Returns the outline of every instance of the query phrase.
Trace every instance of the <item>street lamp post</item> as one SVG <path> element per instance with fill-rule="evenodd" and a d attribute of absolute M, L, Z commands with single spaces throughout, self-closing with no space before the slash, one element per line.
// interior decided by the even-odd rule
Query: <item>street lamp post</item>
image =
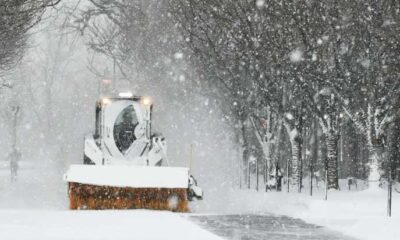
<path fill-rule="evenodd" d="M 391 217 L 392 203 L 392 179 L 391 174 L 392 176 L 391 170 L 390 168 L 390 171 L 388 175 L 389 175 L 388 178 L 388 198 L 387 209 L 387 213 L 388 217 Z"/>

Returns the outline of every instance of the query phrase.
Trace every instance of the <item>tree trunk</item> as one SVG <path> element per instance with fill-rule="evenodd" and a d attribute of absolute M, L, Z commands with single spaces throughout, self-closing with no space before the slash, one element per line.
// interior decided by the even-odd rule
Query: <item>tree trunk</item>
<path fill-rule="evenodd" d="M 302 116 L 297 116 L 297 121 L 291 124 L 285 120 L 284 125 L 285 127 L 289 136 L 290 141 L 291 145 L 291 152 L 292 156 L 291 161 L 291 168 L 286 168 L 291 170 L 291 178 L 290 180 L 292 185 L 294 185 L 298 187 L 298 192 L 301 192 L 301 187 L 300 183 L 301 173 L 302 149 L 302 135 L 303 121 Z M 289 190 L 289 183 L 288 185 L 288 192 Z"/>
<path fill-rule="evenodd" d="M 379 170 L 380 161 L 382 157 L 383 149 L 384 148 L 380 145 L 372 145 L 368 148 L 369 156 L 369 174 L 368 179 L 370 188 L 378 188 L 379 186 L 380 175 Z"/>
<path fill-rule="evenodd" d="M 259 143 L 262 148 L 264 160 L 264 171 L 263 169 L 264 183 L 266 184 L 268 180 L 269 176 L 269 171 L 268 171 L 271 165 L 271 146 L 272 138 L 271 127 L 272 123 L 270 111 L 267 116 L 268 122 L 266 127 L 265 128 L 261 127 L 261 130 L 259 130 L 253 118 L 251 116 L 250 121 L 251 121 L 254 133 Z M 259 161 L 257 157 L 256 166 L 256 188 L 258 191 L 259 183 Z"/>
<path fill-rule="evenodd" d="M 327 165 L 328 174 L 327 172 L 328 189 L 339 189 L 338 178 L 338 141 L 339 137 L 338 134 L 337 134 L 333 132 L 329 132 L 327 136 L 327 153 L 328 157 L 327 161 L 328 167 Z"/>
<path fill-rule="evenodd" d="M 243 161 L 241 157 L 240 157 L 242 152 L 243 154 L 242 146 L 241 146 L 237 148 L 238 153 L 237 151 L 238 161 L 237 166 L 238 170 L 237 168 L 238 173 L 237 171 L 238 177 L 238 186 L 240 190 L 242 187 L 242 181 L 243 171 L 242 173 L 243 167 Z"/>
<path fill-rule="evenodd" d="M 13 110 L 12 115 L 12 119 L 11 136 L 11 142 L 12 152 L 16 151 L 17 139 L 17 117 L 19 109 L 19 107 L 14 107 Z"/>
<path fill-rule="evenodd" d="M 275 142 L 275 176 L 278 176 L 278 167 L 280 170 L 282 166 L 280 166 L 280 144 L 281 140 L 282 124 L 282 120 L 280 120 L 278 121 L 277 136 Z M 276 184 L 276 189 L 278 192 L 278 187 Z"/>
<path fill-rule="evenodd" d="M 265 139 L 263 143 L 264 157 L 265 161 L 264 162 L 264 183 L 266 184 L 268 180 L 269 176 L 269 169 L 271 165 L 271 153 L 270 149 L 271 145 L 271 140 L 269 137 L 265 143 Z"/>
<path fill-rule="evenodd" d="M 319 142 L 318 135 L 318 122 L 316 118 L 314 119 L 313 128 L 313 140 L 312 153 L 312 157 L 310 160 L 310 193 L 311 197 L 313 193 L 313 186 L 314 170 L 314 166 L 318 161 Z"/>
<path fill-rule="evenodd" d="M 243 151 L 242 156 L 243 166 L 245 166 L 243 169 L 243 176 L 245 177 L 248 188 L 250 188 L 250 171 L 249 158 L 250 154 L 249 149 L 249 145 L 247 139 L 246 130 L 245 121 L 241 121 L 241 125 L 242 143 L 243 143 L 242 148 Z"/>
<path fill-rule="evenodd" d="M 259 189 L 259 159 L 257 158 L 255 163 L 256 165 L 256 171 L 255 169 L 256 175 L 256 191 L 260 190 Z"/>
<path fill-rule="evenodd" d="M 294 185 L 299 186 L 300 182 L 300 171 L 301 151 L 301 141 L 299 137 L 297 135 L 295 138 L 291 139 L 292 158 L 291 165 L 291 184 Z"/>
<path fill-rule="evenodd" d="M 18 168 L 18 163 L 20 155 L 17 149 L 17 121 L 19 110 L 19 106 L 14 106 L 16 107 L 12 107 L 12 113 L 11 140 L 12 148 L 11 152 L 9 156 L 10 165 L 11 177 L 11 182 L 17 181 L 16 180 Z"/>

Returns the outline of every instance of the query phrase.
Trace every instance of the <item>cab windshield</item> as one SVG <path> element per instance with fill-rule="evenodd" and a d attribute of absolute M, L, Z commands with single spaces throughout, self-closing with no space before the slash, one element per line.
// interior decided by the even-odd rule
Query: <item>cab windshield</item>
<path fill-rule="evenodd" d="M 127 107 L 118 115 L 114 127 L 114 137 L 116 144 L 116 145 L 121 152 L 125 152 L 130 147 L 134 140 L 136 140 L 134 132 L 135 128 L 138 123 L 137 117 L 133 106 L 132 105 Z"/>

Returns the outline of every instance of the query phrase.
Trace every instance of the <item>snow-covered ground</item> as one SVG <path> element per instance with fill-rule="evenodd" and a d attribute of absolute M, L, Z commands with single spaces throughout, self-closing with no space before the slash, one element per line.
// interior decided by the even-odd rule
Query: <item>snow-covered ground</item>
<path fill-rule="evenodd" d="M 270 192 L 266 193 L 262 191 L 258 192 L 254 190 L 233 190 L 210 192 L 206 192 L 207 200 L 203 202 L 197 202 L 194 207 L 196 212 L 208 212 L 222 214 L 256 214 L 269 213 L 289 216 L 302 219 L 309 223 L 314 223 L 359 239 L 372 240 L 377 240 L 381 239 L 390 240 L 398 240 L 400 235 L 400 194 L 393 190 L 393 198 L 392 217 L 388 218 L 386 214 L 387 200 L 387 191 L 382 189 L 367 190 L 359 191 L 329 191 L 328 200 L 324 201 L 324 194 L 323 187 L 315 190 L 314 196 L 310 196 L 306 188 L 303 193 L 291 192 Z"/>
<path fill-rule="evenodd" d="M 194 224 L 184 215 L 167 212 L 161 212 L 140 210 L 122 211 L 69 211 L 66 187 L 61 178 L 62 174 L 54 171 L 50 167 L 37 169 L 22 169 L 17 182 L 10 185 L 8 170 L 0 170 L 0 239 L 27 239 L 31 240 L 62 239 L 166 239 L 166 235 L 170 239 L 220 239 L 220 238 Z M 191 207 L 194 215 L 221 214 L 254 214 L 267 216 L 271 214 L 284 215 L 302 219 L 309 223 L 325 226 L 331 229 L 359 239 L 374 240 L 397 240 L 400 232 L 400 194 L 394 190 L 392 218 L 386 217 L 386 208 L 387 194 L 386 190 L 381 189 L 357 191 L 347 191 L 343 186 L 342 191 L 329 191 L 328 201 L 323 200 L 324 196 L 323 186 L 314 190 L 314 196 L 309 196 L 308 189 L 304 189 L 302 194 L 294 192 L 269 192 L 216 187 L 206 189 L 204 200 L 192 203 Z"/>
<path fill-rule="evenodd" d="M 152 211 L 140 210 L 118 211 L 68 211 L 67 186 L 62 180 L 62 173 L 51 171 L 52 167 L 48 166 L 41 169 L 30 167 L 20 170 L 17 182 L 11 183 L 8 168 L 0 168 L 0 240 L 69 240 L 130 239 L 152 240 L 167 239 L 205 239 L 216 240 L 221 238 L 201 228 L 179 214 L 165 211 Z"/>
<path fill-rule="evenodd" d="M 195 240 L 220 240 L 220 238 L 194 224 L 179 215 L 170 212 L 138 210 L 126 211 L 61 211 L 54 210 L 50 211 L 44 210 L 0 210 L 0 239 L 9 240 L 98 240 L 102 239 L 106 240 L 115 239 L 121 240 L 125 239 L 156 240 L 165 239 L 184 240 L 188 239 Z"/>

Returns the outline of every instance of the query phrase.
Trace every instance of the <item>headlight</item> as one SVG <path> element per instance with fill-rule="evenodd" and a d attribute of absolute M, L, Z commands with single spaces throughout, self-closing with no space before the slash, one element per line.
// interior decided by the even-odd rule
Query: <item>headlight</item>
<path fill-rule="evenodd" d="M 152 102 L 150 98 L 148 97 L 143 97 L 141 100 L 143 105 L 147 106 L 151 105 Z"/>
<path fill-rule="evenodd" d="M 111 99 L 107 98 L 103 98 L 102 101 L 102 103 L 103 105 L 107 105 L 111 103 L 112 102 Z"/>

